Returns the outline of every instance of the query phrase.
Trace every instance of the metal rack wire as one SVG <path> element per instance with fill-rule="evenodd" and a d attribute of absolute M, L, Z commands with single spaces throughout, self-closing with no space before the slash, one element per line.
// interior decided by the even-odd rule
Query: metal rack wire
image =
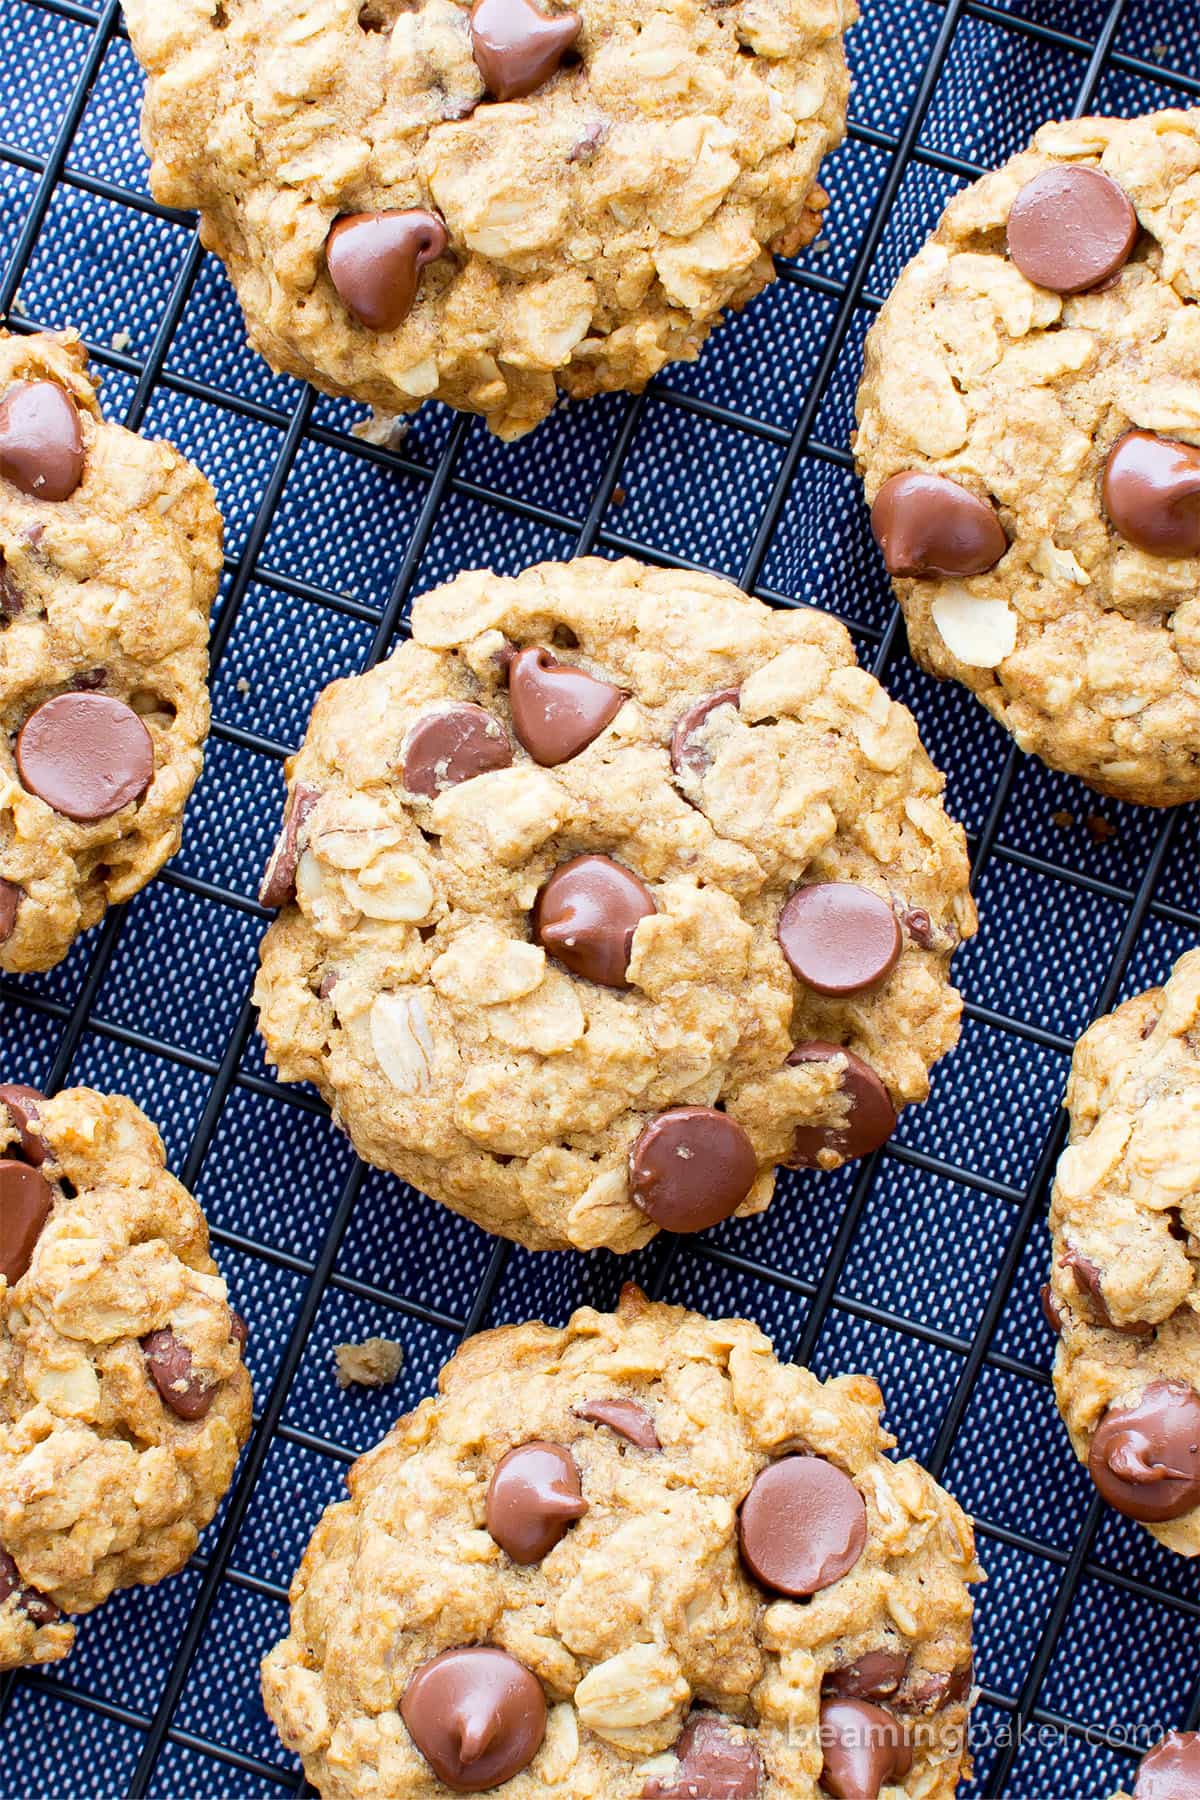
<path fill-rule="evenodd" d="M 621 530 L 617 500 L 651 408 L 681 431 L 688 420 L 770 453 L 769 476 L 736 565 L 716 569 L 776 606 L 804 599 L 772 574 L 771 552 L 808 469 L 850 470 L 843 434 L 827 429 L 831 396 L 879 299 L 881 251 L 915 171 L 960 184 L 983 172 L 976 162 L 929 141 L 928 126 L 965 33 L 982 29 L 1072 70 L 1063 111 L 1086 112 L 1114 80 L 1150 97 L 1114 111 L 1196 100 L 1200 73 L 1175 68 L 1129 26 L 1157 0 L 875 0 L 905 18 L 919 41 L 919 74 L 887 129 L 852 109 L 851 140 L 880 171 L 840 275 L 825 274 L 817 258 L 780 266 L 781 284 L 827 307 L 827 324 L 790 417 L 780 418 L 666 375 L 647 395 L 610 403 L 607 445 L 589 464 L 582 505 L 559 505 L 470 465 L 482 427 L 459 417 L 433 435 L 434 452 L 356 440 L 310 389 L 251 395 L 177 367 L 172 351 L 207 262 L 190 220 L 158 206 L 135 185 L 78 165 L 72 151 L 107 61 L 124 39 L 118 0 L 0 0 L 0 57 L 35 25 L 75 27 L 84 45 L 49 141 L 36 151 L 0 136 L 0 176 L 21 175 L 9 216 L 20 218 L 0 282 L 0 317 L 20 332 L 69 322 L 28 316 L 18 298 L 62 192 L 193 231 L 141 356 L 88 337 L 93 359 L 127 396 L 122 421 L 137 430 L 163 394 L 277 434 L 242 540 L 230 557 L 212 641 L 214 687 L 254 591 L 349 622 L 366 633 L 366 667 L 389 651 L 451 507 L 470 504 L 562 541 L 565 553 L 633 554 L 669 566 L 698 568 L 656 531 Z M 513 1251 L 505 1244 L 476 1245 L 452 1304 L 356 1273 L 345 1255 L 370 1172 L 347 1158 L 334 1199 L 311 1246 L 283 1247 L 265 1232 L 215 1223 L 216 1252 L 291 1283 L 278 1338 L 258 1356 L 256 1426 L 228 1502 L 169 1607 L 153 1683 L 135 1705 L 77 1653 L 59 1670 L 8 1677 L 0 1687 L 7 1793 L 302 1792 L 297 1766 L 238 1717 L 194 1726 L 183 1704 L 213 1642 L 228 1594 L 282 1613 L 286 1582 L 262 1575 L 242 1552 L 279 1445 L 343 1469 L 356 1452 L 334 1431 L 297 1422 L 291 1408 L 328 1303 L 373 1307 L 430 1334 L 441 1361 L 455 1339 L 510 1311 Z M 912 1132 L 851 1172 L 836 1191 L 827 1240 L 807 1261 L 771 1236 L 718 1232 L 700 1241 L 660 1240 L 632 1269 L 653 1293 L 688 1299 L 751 1289 L 778 1310 L 780 1350 L 819 1363 L 833 1320 L 885 1334 L 907 1365 L 950 1370 L 921 1458 L 939 1478 L 949 1473 L 986 1379 L 1008 1378 L 1047 1399 L 1047 1354 L 1005 1323 L 1042 1256 L 1038 1228 L 1064 1125 L 1052 1112 L 1017 1173 L 995 1174 Z M 1128 1536 L 1106 1539 L 1102 1505 L 1079 1490 L 1068 1540 L 981 1514 L 981 1556 L 1029 1556 L 1045 1574 L 1025 1655 L 1013 1681 L 996 1678 L 982 1656 L 980 1716 L 994 1725 L 977 1758 L 977 1793 L 1038 1799 L 1130 1774 L 1133 1740 L 1124 1726 L 1059 1700 L 1047 1683 L 1087 1589 L 1111 1609 L 1129 1601 L 1198 1642 L 1200 1588 L 1169 1558 L 1140 1562 Z M 0 981 L 0 1001 L 14 1031 L 36 1030 L 46 1067 L 11 1071 L 53 1089 L 79 1077 L 92 1045 L 152 1060 L 202 1096 L 176 1166 L 188 1187 L 202 1188 L 223 1120 L 237 1103 L 280 1106 L 317 1130 L 325 1108 L 306 1090 L 281 1088 L 254 1062 L 248 986 L 219 1054 L 123 1020 L 103 1005 L 141 900 L 110 914 L 57 981 Z M 1083 905 L 1104 905 L 1117 923 L 1087 985 L 1085 1013 L 1105 1012 L 1137 973 L 1166 974 L 1164 953 L 1143 951 L 1148 929 L 1172 944 L 1200 934 L 1200 917 L 1170 874 L 1181 815 L 1128 825 L 1134 850 L 1120 879 L 1100 861 L 1023 845 L 1011 831 L 1024 764 L 996 735 L 971 836 L 976 888 L 993 866 Z M 953 1330 L 906 1305 L 855 1293 L 852 1275 L 871 1209 L 890 1178 L 947 1185 L 1001 1208 L 1003 1245 L 977 1318 Z M 305 447 L 320 446 L 407 487 L 412 513 L 394 577 L 382 606 L 271 564 L 272 535 Z M 1046 1057 L 1045 1087 L 1059 1086 L 1075 1033 L 1007 1004 L 1004 982 L 968 984 L 967 1024 L 1022 1055 Z M 178 867 L 156 885 L 248 926 L 268 915 L 226 876 Z M 868 666 L 895 688 L 904 675 L 902 622 L 892 603 L 848 620 Z M 278 765 L 292 745 L 220 714 L 213 744 Z M 41 1729 L 71 1739 L 48 1781 L 29 1748 Z M 1030 1759 L 1030 1732 L 1049 1729 L 1064 1756 Z M 610 1295 L 622 1271 L 612 1260 L 587 1288 Z M 1184 1723 L 1200 1723 L 1200 1681 L 1187 1696 Z M 137 1614 L 126 1608 L 125 1653 L 137 1642 Z M 538 1296 L 562 1308 L 554 1275 Z"/>

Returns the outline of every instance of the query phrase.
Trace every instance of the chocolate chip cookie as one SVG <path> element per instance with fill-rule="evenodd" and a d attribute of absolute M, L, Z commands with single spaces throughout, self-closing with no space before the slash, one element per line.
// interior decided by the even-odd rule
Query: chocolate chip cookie
<path fill-rule="evenodd" d="M 791 256 L 816 234 L 826 198 L 816 181 L 822 159 L 842 138 L 848 85 L 841 35 L 857 15 L 854 0 L 594 0 L 570 9 L 546 0 L 282 0 L 126 0 L 130 36 L 149 78 L 144 127 L 157 199 L 199 211 L 205 243 L 225 261 L 242 301 L 252 344 L 276 367 L 394 415 L 412 412 L 429 397 L 481 415 L 504 439 L 521 436 L 550 412 L 560 387 L 573 397 L 640 387 L 668 361 L 693 358 L 724 310 L 743 305 L 773 278 L 772 250 Z"/>
<path fill-rule="evenodd" d="M 0 968 L 10 971 L 44 970 L 61 960 L 77 936 L 99 920 L 108 905 L 136 894 L 179 847 L 184 806 L 200 771 L 208 721 L 208 615 L 221 571 L 222 523 L 206 478 L 173 449 L 103 421 L 77 335 L 16 337 L 0 332 L 0 945 Z"/>
<path fill-rule="evenodd" d="M 913 653 L 930 672 L 963 681 L 1026 750 L 1115 797 L 1153 806 L 1200 797 L 1200 243 L 1179 200 L 1200 182 L 1200 109 L 1128 120 L 1094 118 L 1044 126 L 1030 148 L 953 199 L 931 240 L 905 270 L 868 338 L 856 446 L 875 532 L 905 614 Z"/>
<path fill-rule="evenodd" d="M 59 1660 L 71 1650 L 76 1630 L 66 1614 L 90 1612 L 118 1588 L 155 1582 L 183 1567 L 227 1488 L 251 1421 L 251 1386 L 242 1359 L 246 1325 L 227 1303 L 225 1284 L 210 1257 L 205 1222 L 192 1196 L 167 1173 L 159 1134 L 130 1100 L 78 1087 L 48 1099 L 27 1086 L 0 1085 L 0 1669 Z"/>
<path fill-rule="evenodd" d="M 1052 1196 L 1053 1270 L 1044 1300 L 1060 1339 L 1055 1368 L 1056 1395 L 1075 1449 L 1108 1504 L 1145 1523 L 1162 1543 L 1183 1555 L 1200 1555 L 1200 950 L 1182 956 L 1165 986 L 1131 999 L 1092 1026 L 1076 1046 L 1067 1094 L 1072 1139 L 1059 1164 Z"/>
<path fill-rule="evenodd" d="M 318 702 L 304 746 L 289 764 L 285 822 L 261 897 L 284 910 L 265 938 L 256 996 L 269 1053 L 284 1079 L 314 1081 L 363 1156 L 494 1231 L 535 1247 L 635 1249 L 661 1228 L 687 1233 L 767 1206 L 776 1162 L 826 1170 L 881 1146 L 905 1104 L 926 1098 L 930 1065 L 956 1041 L 961 1001 L 947 978 L 952 951 L 975 930 L 963 833 L 942 811 L 942 780 L 923 751 L 913 719 L 855 661 L 846 630 L 815 610 L 771 610 L 721 580 L 596 559 L 532 568 L 514 580 L 474 571 L 415 601 L 411 640 L 372 673 L 332 685 Z"/>
<path fill-rule="evenodd" d="M 630 1286 L 615 1315 L 581 1309 L 562 1330 L 527 1323 L 474 1337 L 441 1373 L 438 1398 L 426 1400 L 350 1471 L 350 1499 L 325 1511 L 291 1588 L 291 1631 L 262 1664 L 266 1709 L 325 1800 L 382 1794 L 408 1800 L 501 1787 L 506 1800 L 688 1800 L 802 1800 L 816 1793 L 871 1800 L 881 1792 L 950 1798 L 966 1768 L 965 1719 L 972 1682 L 970 1583 L 979 1578 L 969 1520 L 915 1462 L 890 1460 L 878 1387 L 860 1375 L 822 1382 L 805 1369 L 779 1362 L 756 1326 L 651 1303 Z"/>

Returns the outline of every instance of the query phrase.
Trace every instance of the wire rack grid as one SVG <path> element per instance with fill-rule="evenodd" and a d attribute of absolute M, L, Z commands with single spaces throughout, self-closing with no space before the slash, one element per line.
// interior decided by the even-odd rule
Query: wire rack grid
<path fill-rule="evenodd" d="M 0 1683 L 4 1795 L 273 1795 L 305 1789 L 257 1702 L 256 1660 L 283 1629 L 288 1579 L 320 1509 L 339 1492 L 347 1464 L 425 1391 L 459 1339 L 484 1325 L 613 1301 L 622 1278 L 709 1311 L 746 1312 L 819 1373 L 863 1367 L 881 1378 L 902 1452 L 917 1454 L 972 1510 L 989 1579 L 979 1603 L 974 1794 L 1040 1800 L 1107 1794 L 1130 1777 L 1138 1749 L 1170 1724 L 1200 1722 L 1200 1578 L 1094 1499 L 1055 1415 L 1036 1294 L 1046 1260 L 1042 1212 L 1063 1133 L 1059 1102 L 1072 1043 L 1089 1018 L 1159 978 L 1197 933 L 1195 816 L 1124 809 L 1021 757 L 967 696 L 916 672 L 874 553 L 846 447 L 863 335 L 889 286 L 952 192 L 1019 147 L 1043 119 L 1094 110 L 1133 114 L 1200 96 L 1197 0 L 868 0 L 849 47 L 855 78 L 848 143 L 825 171 L 834 201 L 822 239 L 707 347 L 698 365 L 671 369 L 644 395 L 561 409 L 531 440 L 505 450 L 478 423 L 427 407 L 397 450 L 353 438 L 354 411 L 272 374 L 248 353 L 228 283 L 200 247 L 192 219 L 154 204 L 136 138 L 140 83 L 116 0 L 0 0 L 0 314 L 14 331 L 79 326 L 105 382 L 106 411 L 131 427 L 170 436 L 214 477 L 226 516 L 228 559 L 212 638 L 213 736 L 179 858 L 148 891 L 107 919 L 49 976 L 0 983 L 0 1044 L 9 1076 L 50 1088 L 81 1081 L 130 1092 L 160 1123 L 175 1167 L 204 1203 L 235 1300 L 251 1321 L 257 1416 L 232 1492 L 187 1572 L 155 1589 L 122 1594 L 85 1622 L 67 1663 Z M 786 1176 L 770 1213 L 688 1241 L 662 1239 L 636 1258 L 534 1257 L 493 1240 L 355 1161 L 313 1093 L 275 1084 L 257 1046 L 248 996 L 264 913 L 252 897 L 281 806 L 280 768 L 325 681 L 378 660 L 403 633 L 410 597 L 464 566 L 517 567 L 587 552 L 723 573 L 774 605 L 818 604 L 845 618 L 865 663 L 913 708 L 970 836 L 983 933 L 955 966 L 967 999 L 963 1043 L 884 1153 L 831 1177 Z M 332 1344 L 374 1332 L 404 1341 L 402 1382 L 385 1395 L 340 1396 L 332 1381 Z"/>

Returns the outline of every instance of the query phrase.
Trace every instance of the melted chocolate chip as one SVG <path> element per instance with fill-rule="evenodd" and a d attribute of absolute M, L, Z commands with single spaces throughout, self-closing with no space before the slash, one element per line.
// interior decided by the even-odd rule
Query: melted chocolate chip
<path fill-rule="evenodd" d="M 630 1162 L 631 1195 L 636 1204 L 661 1228 L 678 1233 L 698 1232 L 730 1217 L 747 1197 L 758 1174 L 756 1154 L 749 1139 L 735 1120 L 715 1109 L 683 1106 L 658 1115 L 644 1129 L 633 1146 Z"/>
<path fill-rule="evenodd" d="M 1064 165 L 1045 170 L 1023 186 L 1011 208 L 1007 231 L 1008 251 L 1015 265 L 1032 283 L 1062 294 L 1074 294 L 1099 286 L 1116 274 L 1129 258 L 1138 235 L 1138 218 L 1124 190 L 1101 170 L 1085 165 Z"/>
<path fill-rule="evenodd" d="M 259 901 L 264 907 L 277 908 L 285 905 L 294 897 L 296 869 L 302 848 L 301 833 L 320 797 L 319 792 L 297 782 L 288 800 L 283 826 L 265 870 L 259 893 Z"/>
<path fill-rule="evenodd" d="M 57 503 L 69 499 L 81 481 L 85 459 L 79 413 L 63 389 L 52 381 L 18 382 L 9 388 L 0 401 L 0 476 L 31 498 Z"/>
<path fill-rule="evenodd" d="M 244 1352 L 248 1341 L 249 1329 L 246 1321 L 242 1315 L 230 1307 L 230 1336 L 237 1344 L 240 1351 Z"/>
<path fill-rule="evenodd" d="M 903 1710 L 926 1714 L 932 1713 L 948 1705 L 961 1703 L 968 1697 L 973 1681 L 973 1661 L 969 1657 L 966 1662 L 949 1671 L 932 1670 L 919 1668 L 910 1670 L 895 1696 L 894 1705 Z"/>
<path fill-rule="evenodd" d="M 1200 1793 L 1200 1733 L 1171 1731 L 1147 1753 L 1140 1763 L 1133 1790 L 1133 1800 L 1196 1800 Z"/>
<path fill-rule="evenodd" d="M 740 696 L 740 687 L 729 687 L 698 700 L 681 715 L 673 730 L 670 748 L 670 757 L 673 770 L 678 774 L 687 773 L 702 778 L 710 766 L 710 757 L 699 736 L 705 723 L 713 712 L 723 706 L 738 707 Z"/>
<path fill-rule="evenodd" d="M 713 1712 L 698 1711 L 691 1713 L 672 1751 L 680 1764 L 675 1778 L 650 1777 L 642 1788 L 642 1800 L 755 1800 L 761 1789 L 762 1765 L 758 1751 L 749 1739 L 736 1737 L 726 1720 Z"/>
<path fill-rule="evenodd" d="M 20 1134 L 21 1154 L 31 1165 L 40 1167 L 47 1158 L 47 1146 L 41 1134 L 30 1129 L 31 1123 L 40 1120 L 39 1108 L 46 1098 L 38 1091 L 23 1084 L 0 1084 L 0 1103 L 6 1108 L 13 1125 Z"/>
<path fill-rule="evenodd" d="M 15 928 L 19 903 L 22 896 L 22 890 L 15 884 L 0 877 L 0 944 L 6 942 Z"/>
<path fill-rule="evenodd" d="M 912 1754 L 904 1726 L 884 1709 L 863 1700 L 830 1700 L 821 1704 L 820 1737 L 824 1760 L 819 1784 L 837 1800 L 876 1800 L 882 1786 L 901 1780 L 912 1767 Z"/>
<path fill-rule="evenodd" d="M 510 767 L 513 759 L 512 746 L 504 727 L 481 706 L 463 703 L 432 710 L 417 721 L 407 736 L 403 760 L 404 783 L 411 793 L 434 799 L 440 792 L 491 771 Z"/>
<path fill-rule="evenodd" d="M 216 1393 L 216 1386 L 204 1384 L 193 1374 L 191 1351 L 168 1327 L 147 1334 L 141 1341 L 149 1373 L 164 1403 L 181 1418 L 191 1421 L 204 1417 L 210 1409 Z"/>
<path fill-rule="evenodd" d="M 823 1679 L 821 1691 L 823 1696 L 834 1698 L 879 1700 L 894 1695 L 909 1669 L 909 1656 L 903 1652 L 880 1650 L 865 1653 L 849 1663 L 828 1672 Z"/>
<path fill-rule="evenodd" d="M 1133 1405 L 1108 1407 L 1092 1440 L 1088 1463 L 1089 1472 L 1103 1498 L 1119 1512 L 1148 1524 L 1174 1520 L 1200 1504 L 1200 1394 L 1179 1380 L 1151 1382 Z"/>
<path fill-rule="evenodd" d="M 4 553 L 0 549 L 0 622 L 9 623 L 23 612 L 24 598 L 14 578 L 8 570 Z"/>
<path fill-rule="evenodd" d="M 0 1271 L 12 1285 L 23 1276 L 30 1265 L 38 1239 L 50 1214 L 53 1202 L 53 1192 L 44 1177 L 27 1162 L 6 1157 L 0 1160 Z"/>
<path fill-rule="evenodd" d="M 102 694 L 70 692 L 47 700 L 28 717 L 17 739 L 16 762 L 22 785 L 59 813 L 83 824 L 109 817 L 142 798 L 154 776 L 154 743 L 139 716 L 122 701 Z"/>
<path fill-rule="evenodd" d="M 539 1563 L 560 1540 L 570 1525 L 589 1510 L 582 1496 L 579 1472 L 569 1451 L 551 1442 L 534 1441 L 510 1450 L 495 1467 L 487 1490 L 486 1509 L 487 1531 L 518 1565 Z"/>
<path fill-rule="evenodd" d="M 763 1586 L 791 1597 L 808 1597 L 839 1580 L 856 1564 L 867 1541 L 866 1505 L 851 1479 L 835 1465 L 816 1455 L 792 1455 L 766 1467 L 757 1477 L 740 1510 L 741 1557 Z"/>
<path fill-rule="evenodd" d="M 911 471 L 895 475 L 882 485 L 871 508 L 871 525 L 889 573 L 901 577 L 972 576 L 993 568 L 1007 552 L 1007 538 L 993 506 L 956 482 L 936 474 Z"/>
<path fill-rule="evenodd" d="M 1096 1263 L 1069 1247 L 1059 1259 L 1059 1266 L 1070 1270 L 1076 1284 L 1087 1298 L 1089 1311 L 1093 1321 L 1109 1329 L 1120 1331 L 1132 1336 L 1144 1336 L 1152 1334 L 1154 1328 L 1149 1322 L 1135 1321 L 1122 1325 L 1117 1324 L 1111 1316 L 1102 1291 L 1102 1272 Z"/>
<path fill-rule="evenodd" d="M 638 1448 L 657 1452 L 661 1446 L 652 1416 L 642 1405 L 629 1399 L 614 1398 L 589 1401 L 573 1410 L 578 1418 L 606 1427 Z"/>
<path fill-rule="evenodd" d="M 530 0 L 475 0 L 470 17 L 471 51 L 489 94 L 500 102 L 526 97 L 544 85 L 554 74 L 580 34 L 582 22 L 578 13 L 568 10 L 548 17 Z"/>
<path fill-rule="evenodd" d="M 471 1646 L 446 1651 L 418 1668 L 408 1683 L 400 1703 L 400 1714 L 416 1747 L 439 1779 L 459 1792 L 481 1792 L 503 1784 L 531 1764 L 546 1733 L 546 1703 L 540 1683 L 522 1664 L 502 1650 L 489 1647 Z"/>
<path fill-rule="evenodd" d="M 911 940 L 919 947 L 927 950 L 932 949 L 936 940 L 936 933 L 929 912 L 922 908 L 905 910 L 901 916 L 901 921 Z"/>
<path fill-rule="evenodd" d="M 1056 1337 L 1062 1336 L 1063 1320 L 1050 1283 L 1046 1283 L 1039 1289 L 1039 1299 L 1043 1315 L 1049 1328 Z"/>
<path fill-rule="evenodd" d="M 1110 453 L 1101 484 L 1105 512 L 1118 532 L 1130 543 L 1149 554 L 1165 558 L 1193 558 L 1200 555 L 1200 447 L 1166 439 L 1146 431 L 1131 431 L 1121 438 Z"/>
<path fill-rule="evenodd" d="M 585 854 L 560 866 L 539 891 L 532 914 L 532 936 L 552 958 L 577 976 L 613 988 L 628 988 L 628 967 L 637 925 L 658 911 L 651 892 L 637 876 L 606 856 Z"/>
<path fill-rule="evenodd" d="M 612 721 L 628 696 L 627 691 L 575 667 L 559 663 L 547 648 L 532 647 L 518 652 L 508 663 L 508 680 L 514 732 L 530 756 L 542 766 L 555 766 L 568 761 L 585 749 Z"/>
<path fill-rule="evenodd" d="M 797 1126 L 787 1167 L 822 1168 L 821 1153 L 832 1152 L 844 1162 L 873 1153 L 889 1139 L 897 1126 L 897 1115 L 883 1081 L 865 1061 L 846 1048 L 826 1042 L 814 1041 L 796 1046 L 786 1059 L 787 1067 L 844 1057 L 846 1065 L 840 1079 L 840 1092 L 846 1103 L 846 1115 L 836 1123 Z"/>
<path fill-rule="evenodd" d="M 0 1549 L 0 1606 L 15 1595 L 17 1604 L 35 1626 L 43 1626 L 57 1621 L 61 1616 L 60 1609 L 50 1600 L 33 1588 L 23 1583 L 16 1562 L 6 1550 Z"/>
<path fill-rule="evenodd" d="M 445 224 L 435 213 L 419 208 L 402 211 L 351 214 L 336 221 L 326 242 L 326 261 L 334 287 L 352 315 L 372 331 L 397 330 L 408 317 L 416 301 L 422 270 L 444 253 L 449 241 Z"/>
<path fill-rule="evenodd" d="M 776 930 L 781 949 L 796 978 L 819 993 L 840 997 L 861 991 L 878 983 L 895 967 L 903 948 L 899 923 L 887 902 L 870 890 L 853 883 L 819 883 L 796 889 L 782 908 Z"/>

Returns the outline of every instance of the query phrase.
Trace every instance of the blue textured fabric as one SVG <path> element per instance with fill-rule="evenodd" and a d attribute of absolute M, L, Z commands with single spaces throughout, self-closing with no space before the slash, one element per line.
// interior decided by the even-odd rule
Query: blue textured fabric
<path fill-rule="evenodd" d="M 949 1485 L 976 1515 L 988 1583 L 979 1597 L 975 1796 L 1002 1790 L 1023 1800 L 1107 1795 L 1135 1766 L 1121 1741 L 1146 1741 L 1196 1704 L 1200 1573 L 1115 1515 L 1105 1515 L 1074 1569 L 1091 1493 L 1056 1417 L 1048 1376 L 1051 1345 L 1036 1304 L 1048 1254 L 1040 1208 L 1023 1249 L 1012 1237 L 1056 1121 L 1071 1041 L 1094 1012 L 1121 947 L 1162 823 L 1019 759 L 979 891 L 984 931 L 955 967 L 973 1011 L 925 1109 L 909 1113 L 860 1208 L 856 1171 L 785 1178 L 769 1215 L 631 1258 L 508 1255 L 497 1270 L 491 1241 L 389 1178 L 367 1173 L 150 1784 L 155 1796 L 272 1795 L 296 1790 L 299 1768 L 281 1749 L 257 1699 L 257 1660 L 284 1627 L 286 1585 L 320 1509 L 340 1492 L 347 1462 L 428 1391 L 484 1292 L 483 1323 L 564 1315 L 582 1300 L 610 1305 L 627 1276 L 710 1312 L 745 1312 L 823 1373 L 863 1368 L 880 1378 L 901 1451 L 936 1457 Z M 128 908 L 70 1064 L 69 1079 L 128 1091 L 161 1125 L 174 1167 L 183 1169 L 250 987 L 261 920 L 251 900 L 281 805 L 280 755 L 301 737 L 314 695 L 367 658 L 455 421 L 437 407 L 420 414 L 395 463 L 365 457 L 346 437 L 354 409 L 319 398 L 268 528 L 213 684 L 219 722 L 174 870 Z M 824 285 L 850 275 L 944 16 L 928 0 L 869 0 L 851 43 L 854 136 L 826 169 L 833 204 L 821 241 L 774 288 L 716 335 L 698 363 L 670 370 L 642 408 L 602 521 L 601 552 L 630 547 L 739 576 L 755 542 L 839 307 Z M 920 135 L 928 153 L 905 171 L 761 571 L 770 593 L 839 613 L 868 663 L 878 655 L 892 606 L 844 451 L 870 312 L 962 180 L 944 161 L 989 167 L 1076 103 L 1108 0 L 999 0 L 961 18 Z M 20 284 L 26 319 L 81 329 L 105 366 L 105 406 L 123 418 L 192 245 L 190 226 L 150 211 L 137 125 L 140 78 L 123 35 L 109 41 Z M 260 1406 L 266 1404 L 354 1160 L 312 1097 L 277 1090 L 252 1036 L 195 1180 L 237 1303 L 251 1322 L 250 1354 Z M 172 1582 L 122 1595 L 82 1623 L 72 1658 L 6 1690 L 0 1794 L 115 1797 L 128 1785 L 203 1581 L 200 1561 Z M 420 556 L 413 592 L 480 562 L 508 570 L 573 552 L 627 410 L 620 396 L 561 409 L 531 440 L 506 448 L 472 424 Z M 220 492 L 232 567 L 244 552 L 303 391 L 247 351 L 235 300 L 219 265 L 203 259 L 145 412 L 144 430 L 169 436 L 204 466 Z M 0 0 L 0 269 L 12 254 L 82 71 L 104 0 Z M 1010 745 L 966 694 L 922 677 L 899 639 L 883 671 L 891 689 L 911 705 L 969 831 L 983 829 Z M 1132 114 L 1200 93 L 1197 0 L 1128 0 L 1097 94 L 1097 108 Z M 46 1079 L 103 937 L 96 931 L 53 973 L 10 986 L 0 1012 L 0 1064 L 13 1079 Z M 1193 812 L 1178 825 L 1119 981 L 1123 993 L 1162 978 L 1192 934 L 1197 844 Z M 375 1332 L 404 1340 L 406 1367 L 391 1393 L 339 1393 L 332 1380 L 332 1345 Z M 942 1429 L 1008 1257 L 1017 1268 L 952 1443 Z M 1045 1670 L 1032 1719 L 1014 1755 L 1005 1744 L 1034 1669 Z M 832 1256 L 841 1257 L 832 1304 L 805 1330 Z M 191 883 L 215 884 L 243 905 L 206 899 Z"/>

